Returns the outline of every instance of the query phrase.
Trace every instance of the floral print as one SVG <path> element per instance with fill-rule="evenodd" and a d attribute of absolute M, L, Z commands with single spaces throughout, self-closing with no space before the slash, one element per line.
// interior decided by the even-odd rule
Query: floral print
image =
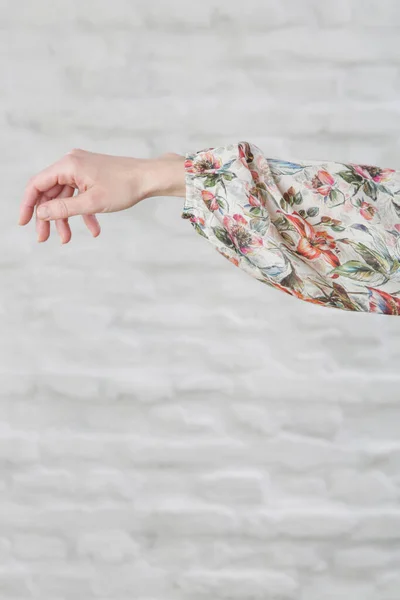
<path fill-rule="evenodd" d="M 258 147 L 248 141 L 186 154 L 185 158 L 186 194 L 182 217 L 189 220 L 196 231 L 210 242 L 222 256 L 263 283 L 297 298 L 318 305 L 360 312 L 400 315 L 400 171 L 372 166 L 323 161 L 304 161 L 292 162 L 266 157 Z"/>

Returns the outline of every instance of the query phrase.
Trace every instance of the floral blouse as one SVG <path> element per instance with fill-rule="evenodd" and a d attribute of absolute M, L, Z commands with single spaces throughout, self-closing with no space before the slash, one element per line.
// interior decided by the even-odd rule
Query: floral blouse
<path fill-rule="evenodd" d="M 182 218 L 189 219 L 197 233 L 204 237 L 227 259 L 263 283 L 307 302 L 352 311 L 400 315 L 400 171 L 376 166 L 320 161 L 289 162 L 266 157 L 258 147 L 246 141 L 222 147 L 205 149 L 186 155 L 185 169 L 186 189 Z"/>

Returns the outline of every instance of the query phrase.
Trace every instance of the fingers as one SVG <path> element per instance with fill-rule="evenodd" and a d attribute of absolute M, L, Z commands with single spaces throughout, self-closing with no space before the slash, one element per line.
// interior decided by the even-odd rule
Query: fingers
<path fill-rule="evenodd" d="M 55 219 L 55 223 L 62 245 L 70 242 L 72 235 L 71 229 L 67 218 L 60 219 Z M 45 241 L 49 238 L 50 232 L 50 221 L 46 221 L 37 217 L 37 223 L 38 241 L 41 242 Z M 101 231 L 100 225 L 95 215 L 83 215 L 83 219 L 87 227 L 94 237 L 97 237 Z M 63 199 L 72 197 L 74 193 L 74 188 L 70 186 L 63 186 L 61 192 L 58 194 L 57 199 Z M 46 201 L 45 197 L 51 193 L 41 195 L 43 196 L 38 200 L 37 207 L 42 206 Z"/>
<path fill-rule="evenodd" d="M 83 215 L 83 219 L 87 227 L 94 237 L 96 237 L 100 234 L 101 230 L 100 225 L 95 215 Z"/>
<path fill-rule="evenodd" d="M 60 238 L 62 244 L 68 243 L 71 239 L 72 233 L 71 235 L 71 230 L 67 219 L 59 219 L 55 221 L 56 228 L 59 234 Z M 74 187 L 66 185 L 57 197 L 65 198 L 73 196 L 74 192 Z M 40 219 L 38 219 L 44 223 L 47 222 Z M 50 222 L 48 222 L 48 223 L 50 227 Z"/>
<path fill-rule="evenodd" d="M 36 205 L 36 219 L 37 241 L 43 242 L 48 240 L 50 233 L 50 223 L 38 218 L 37 213 L 37 208 L 47 202 L 48 197 L 54 198 L 55 197 L 59 197 L 63 198 L 71 196 L 74 192 L 74 188 L 70 186 L 63 186 L 57 185 L 47 192 L 42 194 L 39 198 Z M 67 219 L 56 220 L 56 227 L 60 236 L 61 242 L 65 243 L 71 240 L 71 231 Z"/>
<path fill-rule="evenodd" d="M 36 211 L 36 223 L 37 241 L 42 242 L 46 241 L 49 237 L 50 233 L 50 223 L 46 222 L 42 220 L 37 217 L 37 209 Z M 37 207 L 38 207 L 45 202 L 45 198 L 39 197 L 37 203 Z"/>
<path fill-rule="evenodd" d="M 74 172 L 76 160 L 71 152 L 59 161 L 48 167 L 30 179 L 28 184 L 25 189 L 24 195 L 20 206 L 19 225 L 25 225 L 31 220 L 35 207 L 43 193 L 48 194 L 53 194 L 52 197 L 56 196 L 64 185 L 74 185 Z"/>
<path fill-rule="evenodd" d="M 39 242 L 47 241 L 50 234 L 50 221 L 54 220 L 62 243 L 68 243 L 71 238 L 71 231 L 68 221 L 68 217 L 81 214 L 87 227 L 94 237 L 99 236 L 101 229 L 95 213 L 103 210 L 100 201 L 103 196 L 98 189 L 91 189 L 74 197 L 75 188 L 82 189 L 83 181 L 81 175 L 77 185 L 77 178 L 80 172 L 86 173 L 82 163 L 82 150 L 73 150 L 64 157 L 35 176 L 31 178 L 25 190 L 23 199 L 20 207 L 19 224 L 24 225 L 31 221 L 36 207 L 36 229 Z M 41 212 L 44 208 L 46 212 L 46 217 Z"/>
<path fill-rule="evenodd" d="M 38 208 L 37 213 L 38 218 L 48 221 L 59 219 L 66 219 L 72 216 L 81 215 L 93 215 L 97 212 L 101 212 L 103 207 L 101 202 L 102 196 L 97 189 L 94 187 L 76 196 L 66 198 L 60 197 L 41 204 Z"/>

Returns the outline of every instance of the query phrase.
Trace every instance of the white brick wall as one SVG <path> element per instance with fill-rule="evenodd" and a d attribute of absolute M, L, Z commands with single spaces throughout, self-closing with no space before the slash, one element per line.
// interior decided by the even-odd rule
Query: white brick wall
<path fill-rule="evenodd" d="M 183 152 L 245 139 L 260 145 L 270 157 L 350 160 L 400 168 L 400 4 L 394 0 L 249 0 L 245 2 L 102 0 L 0 0 L 0 168 L 2 184 L 0 326 L 0 600 L 106 600 L 399 600 L 400 581 L 400 319 L 311 306 L 260 284 L 219 256 L 181 217 L 182 199 L 152 199 L 127 212 L 100 217 L 103 233 L 93 240 L 78 217 L 72 220 L 73 241 L 62 248 L 55 233 L 46 244 L 37 245 L 34 226 L 16 227 L 21 194 L 28 177 L 75 146 L 116 154 L 151 156 L 167 151 Z"/>

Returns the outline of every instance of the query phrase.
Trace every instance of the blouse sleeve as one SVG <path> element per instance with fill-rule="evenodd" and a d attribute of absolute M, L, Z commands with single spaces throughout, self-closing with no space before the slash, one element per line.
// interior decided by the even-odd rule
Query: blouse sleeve
<path fill-rule="evenodd" d="M 400 315 L 400 171 L 368 165 L 322 161 L 306 161 L 292 162 L 266 157 L 258 147 L 248 142 L 240 142 L 222 147 L 210 148 L 187 154 L 185 164 L 186 190 L 182 218 L 189 219 L 195 230 L 212 244 L 220 254 L 258 280 L 299 299 L 319 305 L 353 311 Z"/>

